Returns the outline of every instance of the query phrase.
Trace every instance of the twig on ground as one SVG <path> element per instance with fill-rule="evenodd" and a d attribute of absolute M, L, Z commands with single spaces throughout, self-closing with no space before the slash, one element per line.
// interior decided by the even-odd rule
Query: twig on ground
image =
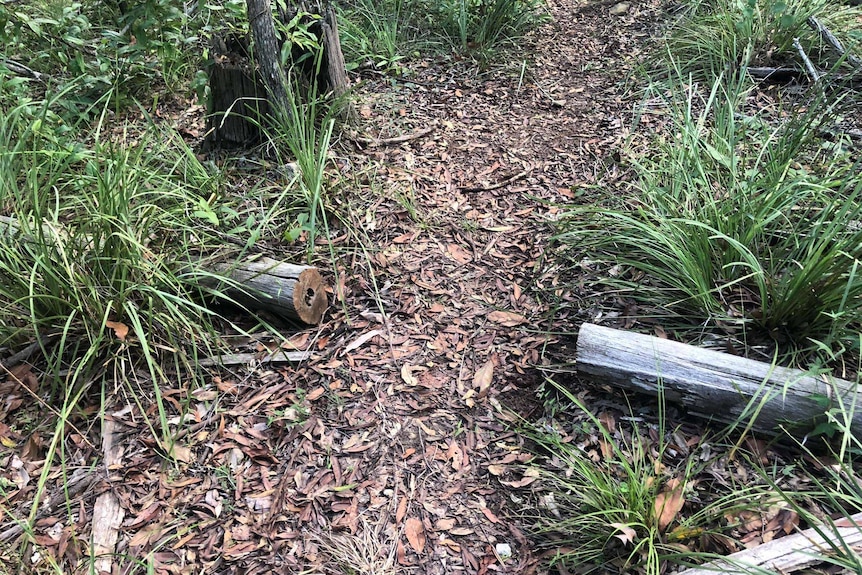
<path fill-rule="evenodd" d="M 27 360 L 37 351 L 43 346 L 47 346 L 51 344 L 56 337 L 54 336 L 49 336 L 43 340 L 34 342 L 23 349 L 10 356 L 4 360 L 0 361 L 0 365 L 7 369 L 10 369 Z"/>
<path fill-rule="evenodd" d="M 468 187 L 461 187 L 460 189 L 465 192 L 482 192 L 495 190 L 504 187 L 521 179 L 528 175 L 533 169 L 529 168 L 501 181 L 491 185 L 486 186 Z"/>
<path fill-rule="evenodd" d="M 74 471 L 67 480 L 63 488 L 57 490 L 50 498 L 47 503 L 40 505 L 35 518 L 37 521 L 46 517 L 56 510 L 60 505 L 71 501 L 79 495 L 88 493 L 100 478 L 100 474 L 89 468 L 82 468 Z M 7 542 L 21 535 L 24 531 L 23 523 L 17 522 L 0 533 L 0 542 Z"/>
<path fill-rule="evenodd" d="M 63 419 L 63 415 L 54 407 L 50 405 L 33 390 L 4 364 L 0 364 L 0 372 L 4 373 L 10 379 L 16 383 L 32 397 L 37 402 L 57 417 Z M 91 448 L 95 448 L 93 444 L 88 440 L 86 435 L 73 424 L 67 420 L 66 424 L 77 433 L 81 435 L 83 441 Z"/>
<path fill-rule="evenodd" d="M 434 126 L 409 134 L 388 138 L 378 139 L 374 139 L 358 136 L 350 138 L 352 141 L 374 147 L 398 144 L 421 138 L 431 133 L 435 130 Z"/>
<path fill-rule="evenodd" d="M 793 44 L 803 61 L 806 69 L 810 78 L 813 83 L 818 83 L 821 77 L 816 68 L 805 52 L 798 38 L 794 38 Z"/>

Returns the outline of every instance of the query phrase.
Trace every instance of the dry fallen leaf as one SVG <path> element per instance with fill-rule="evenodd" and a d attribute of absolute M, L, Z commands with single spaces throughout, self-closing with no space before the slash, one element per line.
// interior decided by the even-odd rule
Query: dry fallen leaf
<path fill-rule="evenodd" d="M 455 518 L 443 518 L 438 520 L 435 524 L 435 529 L 442 531 L 447 531 L 451 529 L 455 526 L 456 522 Z"/>
<path fill-rule="evenodd" d="M 477 398 L 484 398 L 488 394 L 493 377 L 494 363 L 492 359 L 490 359 L 474 374 L 473 381 L 473 385 L 477 390 Z"/>
<path fill-rule="evenodd" d="M 523 476 L 520 480 L 512 481 L 507 481 L 501 480 L 500 482 L 505 485 L 516 488 L 524 487 L 532 483 L 538 479 L 540 475 L 540 471 L 537 468 L 531 467 L 525 470 Z"/>
<path fill-rule="evenodd" d="M 526 323 L 527 321 L 523 315 L 512 312 L 502 311 L 498 310 L 488 314 L 488 319 L 493 322 L 508 327 L 512 327 Z"/>
<path fill-rule="evenodd" d="M 464 264 L 468 263 L 472 261 L 473 257 L 469 252 L 460 246 L 456 244 L 452 243 L 447 245 L 446 252 L 450 257 L 460 264 Z"/>
<path fill-rule="evenodd" d="M 618 530 L 620 532 L 613 535 L 626 544 L 633 544 L 637 537 L 636 531 L 628 525 L 623 523 L 611 523 L 610 525 Z"/>
<path fill-rule="evenodd" d="M 170 455 L 176 460 L 185 463 L 189 463 L 191 460 L 191 449 L 187 447 L 174 443 L 170 449 Z"/>
<path fill-rule="evenodd" d="M 665 530 L 675 518 L 684 505 L 685 500 L 683 494 L 684 485 L 679 479 L 673 478 L 668 481 L 663 492 L 659 493 L 656 497 L 654 504 L 655 517 L 657 518 L 659 531 L 664 532 Z"/>
<path fill-rule="evenodd" d="M 105 323 L 106 327 L 113 329 L 115 335 L 119 340 L 124 341 L 129 331 L 129 327 L 121 322 L 116 322 L 109 320 Z"/>
<path fill-rule="evenodd" d="M 405 523 L 405 534 L 409 543 L 416 553 L 422 553 L 426 542 L 426 538 L 423 524 L 419 519 L 411 517 Z"/>
<path fill-rule="evenodd" d="M 413 386 L 418 385 L 418 381 L 414 375 L 413 376 L 413 371 L 417 369 L 417 367 L 408 364 L 404 364 L 401 369 L 401 376 L 403 381 L 407 384 Z"/>

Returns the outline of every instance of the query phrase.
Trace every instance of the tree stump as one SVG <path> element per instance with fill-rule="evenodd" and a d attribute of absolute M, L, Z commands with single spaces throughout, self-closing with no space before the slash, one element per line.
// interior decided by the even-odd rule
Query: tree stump
<path fill-rule="evenodd" d="M 284 71 L 280 63 L 285 38 L 275 33 L 270 0 L 247 0 L 248 14 L 254 42 L 249 39 L 232 36 L 217 36 L 212 47 L 213 58 L 208 70 L 210 93 L 205 149 L 249 147 L 261 141 L 266 118 L 279 108 L 284 109 L 287 99 Z M 319 75 L 313 66 L 300 66 L 304 81 L 315 86 L 317 95 L 331 94 L 336 99 L 347 91 L 348 82 L 334 11 L 328 0 L 291 0 L 284 11 L 279 11 L 279 20 L 287 24 L 300 14 L 300 24 L 307 26 L 323 48 Z M 295 46 L 290 50 L 293 62 L 300 62 L 304 54 L 301 48 Z"/>
<path fill-rule="evenodd" d="M 206 149 L 221 148 L 245 148 L 255 145 L 261 140 L 260 119 L 266 117 L 270 112 L 266 89 L 256 73 L 250 57 L 247 39 L 231 35 L 224 37 L 216 37 L 211 48 L 212 62 L 209 68 L 209 81 L 211 96 L 207 127 Z"/>

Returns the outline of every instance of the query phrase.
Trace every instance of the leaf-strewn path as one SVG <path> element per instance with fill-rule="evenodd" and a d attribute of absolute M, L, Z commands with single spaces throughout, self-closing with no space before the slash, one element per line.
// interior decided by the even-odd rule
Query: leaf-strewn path
<path fill-rule="evenodd" d="M 344 135 L 333 151 L 342 176 L 335 212 L 351 215 L 352 232 L 333 239 L 340 269 L 336 300 L 322 326 L 293 338 L 297 346 L 314 351 L 313 360 L 299 366 L 268 366 L 224 372 L 207 388 L 193 392 L 190 410 L 196 422 L 180 441 L 179 468 L 153 456 L 153 441 L 127 410 L 113 415 L 122 433 L 121 464 L 74 498 L 79 524 L 71 530 L 63 505 L 45 513 L 36 535 L 63 558 L 87 546 L 68 534 L 85 532 L 96 494 L 113 489 L 125 511 L 115 566 L 149 553 L 158 573 L 349 573 L 348 566 L 362 573 L 533 573 L 538 567 L 537 555 L 518 526 L 519 494 L 536 479 L 517 470 L 527 456 L 521 438 L 506 426 L 506 408 L 528 418 L 540 413 L 537 370 L 551 327 L 568 327 L 587 315 L 589 303 L 572 296 L 572 286 L 559 285 L 553 261 L 545 259 L 550 222 L 558 211 L 553 202 L 573 201 L 593 182 L 615 178 L 612 156 L 632 120 L 622 83 L 647 39 L 655 7 L 633 3 L 623 16 L 610 15 L 608 5 L 587 9 L 573 0 L 552 1 L 553 18 L 524 45 L 524 59 L 486 72 L 450 58 L 408 61 L 403 77 L 363 76 L 355 95 L 361 134 Z M 553 315 L 536 295 L 538 286 L 570 300 L 572 306 Z M 374 146 L 367 141 L 423 133 L 404 142 Z M 73 434 L 68 451 L 97 454 Z M 64 482 L 59 469 L 48 479 L 55 492 Z M 180 391 L 165 390 L 166 400 L 180 402 Z M 28 472 L 35 477 L 40 470 L 36 462 Z"/>

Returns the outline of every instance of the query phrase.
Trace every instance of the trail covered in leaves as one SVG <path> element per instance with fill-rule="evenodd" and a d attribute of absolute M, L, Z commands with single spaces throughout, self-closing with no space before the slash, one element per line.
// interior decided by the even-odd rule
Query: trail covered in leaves
<path fill-rule="evenodd" d="M 88 543 L 72 534 L 88 533 L 95 497 L 113 491 L 125 511 L 114 565 L 124 564 L 119 558 L 151 556 L 156 573 L 313 572 L 412 573 L 535 573 L 540 563 L 518 522 L 519 491 L 538 478 L 518 468 L 532 456 L 510 423 L 540 414 L 542 406 L 536 392 L 544 349 L 556 345 L 555 333 L 591 316 L 576 287 L 562 285 L 548 253 L 549 224 L 560 210 L 554 203 L 575 201 L 600 180 L 605 186 L 622 177 L 613 158 L 632 124 L 633 103 L 624 86 L 656 21 L 655 6 L 643 2 L 610 12 L 612 5 L 586 6 L 571 0 L 550 2 L 553 20 L 528 39 L 524 59 L 478 72 L 474 63 L 422 57 L 405 62 L 402 76 L 355 75 L 356 132 L 345 132 L 333 150 L 339 185 L 332 191 L 339 213 L 351 214 L 350 230 L 331 239 L 336 268 L 332 309 L 321 325 L 292 337 L 293 346 L 312 352 L 308 362 L 231 368 L 214 375 L 209 386 L 189 391 L 182 382 L 162 394 L 180 413 L 189 394 L 187 422 L 168 422 L 181 430 L 173 454 L 177 466 L 167 464 L 130 398 L 120 397 L 109 417 L 118 428 L 113 442 L 123 446 L 117 463 L 105 469 L 86 432 L 70 434 L 66 454 L 80 469 L 50 469 L 46 478 L 50 500 L 39 507 L 35 539 L 62 563 L 80 556 Z M 18 469 L 17 503 L 28 501 L 43 467 L 44 439 L 35 433 L 25 450 L 3 462 Z M 0 426 L 16 441 L 5 416 L 28 398 L 8 378 L 1 389 Z M 553 309 L 539 294 L 553 291 L 571 306 Z M 77 524 L 71 524 L 62 496 L 67 485 Z M 19 517 L 29 513 L 24 502 L 9 507 Z M 263 349 L 269 342 L 247 341 L 248 349 Z"/>

